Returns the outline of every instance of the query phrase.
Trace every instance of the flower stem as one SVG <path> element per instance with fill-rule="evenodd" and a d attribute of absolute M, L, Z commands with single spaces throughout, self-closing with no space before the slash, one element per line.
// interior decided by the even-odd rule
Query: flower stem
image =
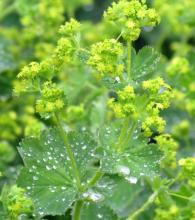
<path fill-rule="evenodd" d="M 63 139 L 67 152 L 68 156 L 70 160 L 71 166 L 75 177 L 78 190 L 81 191 L 82 189 L 82 187 L 80 179 L 79 174 L 75 160 L 71 149 L 69 144 L 68 137 L 63 128 L 60 122 L 59 117 L 56 113 L 55 116 L 55 117 L 57 125 L 59 131 L 61 136 Z"/>
<path fill-rule="evenodd" d="M 127 74 L 130 80 L 131 76 L 131 49 L 132 43 L 133 42 L 129 41 L 127 43 Z"/>
<path fill-rule="evenodd" d="M 82 200 L 78 200 L 80 201 L 75 202 L 74 210 L 72 220 L 80 220 L 81 213 L 82 207 L 84 203 Z"/>
<path fill-rule="evenodd" d="M 173 193 L 169 192 L 168 194 L 172 196 L 180 198 L 186 200 L 190 200 L 190 198 L 185 196 L 179 195 L 181 194 Z"/>
<path fill-rule="evenodd" d="M 133 220 L 137 218 L 139 214 L 140 214 L 146 210 L 154 201 L 156 197 L 158 194 L 158 192 L 154 192 L 143 205 L 141 208 L 140 208 L 127 218 L 127 220 Z"/>

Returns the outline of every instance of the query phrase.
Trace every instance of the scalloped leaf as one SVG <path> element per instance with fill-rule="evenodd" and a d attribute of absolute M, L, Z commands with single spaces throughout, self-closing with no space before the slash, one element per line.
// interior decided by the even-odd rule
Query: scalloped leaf
<path fill-rule="evenodd" d="M 28 138 L 23 141 L 18 149 L 26 167 L 22 169 L 18 179 L 18 184 L 26 189 L 28 193 L 32 198 L 34 202 L 37 211 L 40 216 L 49 215 L 58 215 L 62 214 L 71 206 L 75 199 L 77 192 L 76 182 L 72 171 L 69 158 L 67 154 L 65 146 L 61 137 L 58 133 L 57 129 L 49 129 L 51 130 L 44 131 L 39 139 L 33 138 Z M 78 169 L 80 177 L 83 181 L 87 181 L 87 172 L 94 158 L 94 152 L 96 144 L 87 133 L 69 133 L 68 136 L 69 142 L 73 152 Z"/>
<path fill-rule="evenodd" d="M 122 218 L 125 217 L 129 216 L 130 213 L 132 213 L 140 207 L 145 201 L 148 198 L 149 194 L 140 182 L 136 184 L 129 185 L 128 181 L 124 180 L 125 179 L 115 175 L 111 176 L 105 176 L 97 183 L 95 187 L 96 191 L 103 195 L 105 199 L 104 200 L 104 204 L 109 207 L 118 216 Z"/>
<path fill-rule="evenodd" d="M 145 46 L 132 58 L 132 71 L 133 79 L 137 80 L 138 79 L 145 77 L 153 73 L 157 68 L 157 66 L 160 61 L 161 56 L 160 55 L 154 48 L 147 46 Z"/>
<path fill-rule="evenodd" d="M 101 167 L 104 172 L 112 174 L 116 174 L 117 173 L 123 176 L 131 183 L 136 183 L 138 178 L 142 176 L 146 176 L 153 177 L 159 174 L 160 168 L 160 162 L 162 158 L 162 154 L 157 145 L 153 144 L 147 144 L 145 139 L 141 136 L 137 136 L 136 129 L 134 132 L 131 139 L 124 148 L 124 151 L 120 152 L 115 148 L 113 147 L 117 142 L 117 138 L 119 135 L 120 130 L 118 128 L 119 126 L 112 125 L 109 127 L 103 128 L 100 134 L 100 146 L 97 150 L 98 155 L 99 153 L 100 163 Z"/>
<path fill-rule="evenodd" d="M 86 203 L 83 208 L 81 218 L 81 220 L 93 220 L 116 220 L 117 218 L 117 217 L 110 208 L 96 203 Z"/>

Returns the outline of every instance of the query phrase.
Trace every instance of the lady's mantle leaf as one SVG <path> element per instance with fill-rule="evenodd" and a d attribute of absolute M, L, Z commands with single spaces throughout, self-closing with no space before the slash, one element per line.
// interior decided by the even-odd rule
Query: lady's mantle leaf
<path fill-rule="evenodd" d="M 81 218 L 81 220 L 102 220 L 116 220 L 117 218 L 118 217 L 114 214 L 113 214 L 112 210 L 108 207 L 101 205 L 93 203 L 87 203 L 83 208 Z"/>
<path fill-rule="evenodd" d="M 32 198 L 39 215 L 58 215 L 62 214 L 70 207 L 74 200 L 77 193 L 76 182 L 71 167 L 69 158 L 67 154 L 65 146 L 61 137 L 56 129 L 52 129 L 44 132 L 39 139 L 32 138 L 26 139 L 22 142 L 19 148 L 20 155 L 23 159 L 25 165 L 20 174 L 18 180 L 18 184 L 22 187 L 26 188 L 28 193 Z M 69 133 L 68 136 L 69 142 L 72 149 L 79 172 L 80 178 L 84 181 L 86 181 L 87 168 L 93 159 L 93 152 L 95 148 L 95 143 L 88 134 L 84 133 L 79 134 Z"/>
<path fill-rule="evenodd" d="M 132 213 L 142 206 L 142 205 L 148 197 L 148 193 L 149 194 L 143 186 L 140 180 L 137 184 L 133 184 L 129 185 L 128 181 L 124 180 L 124 178 L 120 177 L 117 175 L 111 175 L 109 176 L 105 176 L 96 184 L 95 189 L 95 190 L 103 195 L 105 199 L 104 204 L 109 207 L 115 213 L 121 218 L 129 216 L 131 212 Z"/>
<path fill-rule="evenodd" d="M 151 47 L 146 46 L 139 51 L 135 57 L 133 57 L 132 64 L 132 74 L 134 79 L 138 79 L 146 76 L 154 72 L 160 60 L 160 54 Z"/>
<path fill-rule="evenodd" d="M 112 147 L 117 144 L 117 138 L 119 135 L 119 129 L 117 129 L 113 126 L 111 127 L 106 127 L 105 130 L 103 128 L 100 137 L 101 146 L 97 151 L 99 155 L 101 167 L 104 172 L 108 173 L 113 174 L 117 173 L 125 177 L 126 180 L 133 184 L 137 182 L 138 178 L 142 176 L 146 176 L 153 177 L 158 174 L 160 166 L 160 162 L 162 157 L 162 153 L 155 144 L 147 144 L 145 140 L 141 137 L 136 136 L 132 136 L 130 142 L 126 144 L 128 146 L 124 146 L 124 150 L 119 152 L 116 148 Z"/>

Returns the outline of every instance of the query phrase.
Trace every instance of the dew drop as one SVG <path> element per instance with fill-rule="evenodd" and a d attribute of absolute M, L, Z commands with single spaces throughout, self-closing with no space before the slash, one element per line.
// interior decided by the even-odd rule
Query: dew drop
<path fill-rule="evenodd" d="M 33 180 L 37 181 L 38 179 L 38 177 L 37 176 L 33 176 Z"/>
<path fill-rule="evenodd" d="M 46 165 L 46 169 L 49 170 L 53 169 L 49 166 L 47 165 Z"/>
<path fill-rule="evenodd" d="M 132 184 L 136 184 L 138 180 L 136 177 L 131 176 L 129 177 L 124 178 L 130 183 Z"/>
<path fill-rule="evenodd" d="M 85 145 L 81 147 L 83 148 L 82 149 L 84 150 L 88 147 Z"/>
<path fill-rule="evenodd" d="M 126 176 L 130 174 L 130 169 L 128 167 L 124 166 L 118 166 L 117 168 L 118 172 Z"/>
<path fill-rule="evenodd" d="M 103 217 L 103 215 L 101 214 L 97 214 L 97 217 L 100 219 L 104 218 Z"/>

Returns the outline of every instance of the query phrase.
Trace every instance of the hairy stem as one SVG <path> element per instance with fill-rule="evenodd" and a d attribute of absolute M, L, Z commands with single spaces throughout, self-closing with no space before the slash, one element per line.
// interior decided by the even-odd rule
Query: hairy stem
<path fill-rule="evenodd" d="M 130 80 L 131 76 L 131 49 L 132 43 L 133 42 L 129 41 L 127 43 L 127 74 Z"/>
<path fill-rule="evenodd" d="M 82 200 L 80 200 L 75 203 L 73 215 L 72 220 L 80 220 L 81 213 L 82 207 L 84 203 Z"/>
<path fill-rule="evenodd" d="M 56 113 L 55 115 L 56 121 L 57 122 L 57 126 L 61 136 L 63 139 L 67 152 L 68 156 L 70 160 L 71 166 L 75 177 L 78 190 L 81 191 L 82 187 L 80 179 L 79 174 L 75 160 L 71 149 L 69 144 L 68 137 L 62 126 L 60 122 L 59 117 Z"/>
<path fill-rule="evenodd" d="M 126 219 L 128 220 L 134 220 L 143 212 L 153 203 L 155 199 L 158 194 L 158 192 L 154 192 L 143 205 L 142 207 L 141 207 L 131 215 Z"/>

